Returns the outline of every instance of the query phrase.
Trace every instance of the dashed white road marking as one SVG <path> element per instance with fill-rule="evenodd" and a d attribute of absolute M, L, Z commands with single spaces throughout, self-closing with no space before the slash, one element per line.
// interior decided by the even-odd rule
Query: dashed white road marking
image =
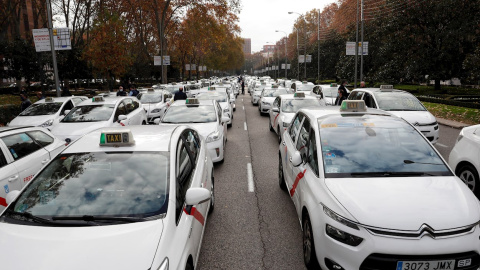
<path fill-rule="evenodd" d="M 247 168 L 248 184 L 248 192 L 254 192 L 254 187 L 253 176 L 253 172 L 251 163 L 247 163 Z"/>
<path fill-rule="evenodd" d="M 448 148 L 449 147 L 443 144 L 437 143 L 436 142 L 435 146 L 439 146 L 444 148 Z"/>
<path fill-rule="evenodd" d="M 244 122 L 244 129 L 246 132 L 247 128 L 247 124 L 248 123 Z"/>

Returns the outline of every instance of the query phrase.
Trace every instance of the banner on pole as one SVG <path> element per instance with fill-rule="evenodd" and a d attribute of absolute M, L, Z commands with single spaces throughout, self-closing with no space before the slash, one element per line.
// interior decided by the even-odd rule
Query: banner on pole
<path fill-rule="evenodd" d="M 71 50 L 70 28 L 54 28 L 53 32 L 54 50 Z M 32 29 L 32 32 L 36 50 L 38 52 L 51 51 L 50 42 L 49 32 L 48 28 L 43 28 L 41 29 Z"/>
<path fill-rule="evenodd" d="M 355 55 L 355 42 L 347 42 L 346 45 L 346 55 Z M 363 41 L 363 55 L 368 55 L 368 42 Z M 358 55 L 361 55 L 362 53 L 362 49 L 361 49 L 362 44 L 360 41 L 358 44 Z"/>
<path fill-rule="evenodd" d="M 190 64 L 186 64 L 185 66 L 185 70 L 188 71 L 190 71 L 190 67 L 191 69 Z"/>

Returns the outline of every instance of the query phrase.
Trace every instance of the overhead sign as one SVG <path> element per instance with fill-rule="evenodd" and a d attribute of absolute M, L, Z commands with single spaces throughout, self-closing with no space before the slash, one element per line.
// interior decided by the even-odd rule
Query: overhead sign
<path fill-rule="evenodd" d="M 196 70 L 196 64 L 191 64 L 191 70 Z"/>
<path fill-rule="evenodd" d="M 53 28 L 53 32 L 54 50 L 72 50 L 71 45 L 70 32 L 69 28 Z M 50 42 L 49 31 L 46 27 L 41 29 L 32 29 L 32 32 L 36 50 L 38 52 L 51 51 Z"/>
<path fill-rule="evenodd" d="M 163 59 L 163 65 L 170 65 L 170 56 L 164 56 Z"/>
<path fill-rule="evenodd" d="M 346 45 L 346 55 L 355 55 L 355 42 L 347 42 Z M 363 42 L 363 55 L 368 55 L 368 42 Z M 361 55 L 362 53 L 362 44 L 360 41 L 358 44 L 358 55 Z"/>
<path fill-rule="evenodd" d="M 305 56 L 303 55 L 299 55 L 298 58 L 298 62 L 300 63 L 304 63 L 305 61 Z M 311 55 L 307 55 L 306 60 L 307 63 L 311 63 L 312 61 L 312 57 Z"/>
<path fill-rule="evenodd" d="M 307 55 L 306 59 L 307 63 L 311 63 L 312 61 L 312 55 Z"/>

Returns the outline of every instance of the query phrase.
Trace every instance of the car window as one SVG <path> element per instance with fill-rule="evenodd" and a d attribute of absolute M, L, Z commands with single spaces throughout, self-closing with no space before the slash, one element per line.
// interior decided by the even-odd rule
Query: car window
<path fill-rule="evenodd" d="M 308 144 L 307 162 L 316 175 L 319 176 L 318 159 L 317 148 L 315 135 L 315 131 L 311 128 L 307 146 Z"/>
<path fill-rule="evenodd" d="M 223 111 L 220 105 L 218 104 L 220 103 L 216 103 L 217 109 L 218 120 L 219 124 L 221 124 Z"/>
<path fill-rule="evenodd" d="M 42 147 L 33 140 L 30 136 L 25 133 L 16 134 L 7 136 L 1 138 L 5 144 L 15 160 L 20 159 L 38 150 Z"/>
<path fill-rule="evenodd" d="M 299 130 L 298 134 L 299 134 L 297 142 L 296 149 L 301 152 L 302 157 L 306 161 L 307 145 L 309 139 L 310 125 L 308 118 L 306 118 Z"/>
<path fill-rule="evenodd" d="M 280 101 L 280 97 L 277 97 L 274 101 L 272 106 L 275 107 L 279 107 Z"/>
<path fill-rule="evenodd" d="M 158 103 L 162 101 L 162 94 L 160 93 L 140 93 L 137 97 L 141 102 L 145 104 L 154 103 Z"/>
<path fill-rule="evenodd" d="M 135 107 L 133 103 L 133 100 L 128 98 L 129 99 L 124 99 L 125 109 L 126 107 L 127 114 L 129 114 L 135 110 Z"/>
<path fill-rule="evenodd" d="M 68 100 L 70 101 L 67 101 L 62 109 L 62 112 L 61 110 L 60 115 L 63 115 L 64 114 L 66 110 L 71 110 L 75 107 L 73 103 L 71 102 L 73 101 Z"/>
<path fill-rule="evenodd" d="M 363 97 L 364 102 L 365 100 L 365 105 L 370 108 L 376 108 L 376 105 L 374 100 L 371 94 L 369 93 L 365 93 Z"/>
<path fill-rule="evenodd" d="M 184 143 L 181 139 L 177 147 L 176 170 L 176 215 L 177 225 L 181 215 L 184 204 L 186 192 L 191 184 L 191 176 L 193 169 L 193 165 L 191 161 Z"/>
<path fill-rule="evenodd" d="M 116 122 L 118 120 L 118 116 L 122 115 L 126 115 L 128 114 L 126 108 L 126 107 L 123 101 L 118 105 L 118 106 L 116 110 L 115 115 L 113 121 L 114 122 Z"/>
<path fill-rule="evenodd" d="M 0 168 L 6 165 L 7 165 L 6 157 L 5 156 L 1 148 L 0 150 Z"/>
<path fill-rule="evenodd" d="M 41 131 L 29 131 L 28 134 L 30 136 L 38 143 L 43 147 L 44 147 L 54 142 L 54 138 Z"/>
<path fill-rule="evenodd" d="M 361 100 L 363 93 L 363 91 L 354 91 L 353 93 L 349 95 L 348 99 L 351 100 Z"/>
<path fill-rule="evenodd" d="M 322 101 L 318 99 L 284 99 L 282 103 L 282 112 L 287 113 L 294 113 L 298 111 L 299 109 L 309 107 L 317 107 L 322 106 Z"/>
<path fill-rule="evenodd" d="M 299 126 L 300 126 L 301 122 L 303 119 L 303 115 L 301 114 L 297 114 L 292 122 L 292 123 L 290 126 L 289 132 L 291 139 L 292 137 L 292 142 L 295 143 L 297 131 Z"/>
<path fill-rule="evenodd" d="M 26 109 L 21 113 L 20 112 L 20 116 L 27 116 L 48 115 L 52 115 L 58 112 L 60 109 L 63 103 L 59 102 L 49 102 L 45 103 L 37 103 L 33 104 Z"/>
<path fill-rule="evenodd" d="M 195 132 L 191 130 L 187 130 L 182 136 L 184 138 L 186 147 L 188 149 L 192 156 L 192 160 L 196 163 L 200 146 L 199 143 L 198 136 L 196 136 Z"/>

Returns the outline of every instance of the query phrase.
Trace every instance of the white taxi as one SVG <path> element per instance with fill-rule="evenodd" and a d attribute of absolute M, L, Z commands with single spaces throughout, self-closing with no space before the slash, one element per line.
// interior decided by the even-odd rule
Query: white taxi
<path fill-rule="evenodd" d="M 273 85 L 270 83 L 263 82 L 260 84 L 256 84 L 255 87 L 252 92 L 251 101 L 253 105 L 258 105 L 258 101 L 260 100 L 260 97 L 263 90 L 268 87 L 270 87 Z"/>
<path fill-rule="evenodd" d="M 100 129 L 89 133 L 70 145 L 36 175 L 32 181 L 21 191 L 11 191 L 7 201 L 9 205 L 0 217 L 0 254 L 9 260 L 2 261 L 2 270 L 52 270 L 115 269 L 119 270 L 144 269 L 192 269 L 196 266 L 208 213 L 214 206 L 213 166 L 205 147 L 205 143 L 195 130 L 186 127 L 134 126 Z M 30 254 L 25 260 L 25 253 Z"/>
<path fill-rule="evenodd" d="M 476 196 L 480 199 L 480 181 L 479 177 L 480 167 L 480 125 L 474 125 L 462 129 L 449 156 L 449 164 L 459 178 L 463 180 L 468 187 L 474 192 Z"/>
<path fill-rule="evenodd" d="M 363 101 L 344 101 L 340 110 L 330 106 L 314 109 L 302 109 L 296 114 L 279 147 L 279 183 L 281 188 L 287 190 L 295 206 L 298 218 L 302 225 L 304 262 L 310 270 L 320 264 L 321 269 L 431 270 L 476 269 L 480 267 L 479 223 L 480 219 L 480 203 L 463 182 L 453 173 L 437 151 L 419 131 L 406 121 L 381 110 L 367 109 Z"/>
<path fill-rule="evenodd" d="M 291 88 L 293 92 L 303 92 L 306 94 L 310 93 L 312 89 L 313 89 L 315 85 L 313 83 L 305 81 L 301 82 L 298 81 L 294 82 L 293 82 L 290 87 Z"/>
<path fill-rule="evenodd" d="M 186 99 L 188 100 L 177 100 L 169 107 L 160 121 L 156 120 L 155 122 L 164 125 L 187 125 L 196 129 L 199 133 L 206 141 L 206 145 L 211 158 L 213 162 L 224 162 L 225 145 L 227 140 L 227 123 L 230 119 L 222 113 L 222 108 L 216 100 L 202 100 L 191 98 Z"/>
<path fill-rule="evenodd" d="M 136 98 L 141 102 L 144 109 L 145 110 L 148 123 L 153 123 L 156 118 L 161 118 L 168 107 L 173 102 L 172 95 L 169 91 L 163 90 L 157 90 L 149 89 L 145 92 L 141 92 Z"/>
<path fill-rule="evenodd" d="M 81 102 L 88 98 L 84 96 L 71 96 L 69 97 L 58 97 L 54 98 L 50 97 L 37 101 L 22 112 L 9 123 L 8 126 L 19 126 L 23 125 L 34 126 L 39 126 L 48 128 L 53 125 L 57 124 L 65 115 L 69 111 Z"/>
<path fill-rule="evenodd" d="M 258 108 L 260 115 L 262 115 L 269 112 L 272 106 L 272 104 L 276 98 L 277 97 L 281 95 L 287 94 L 289 93 L 286 88 L 280 87 L 277 85 L 273 85 L 273 86 L 265 88 L 261 93 L 259 102 L 258 103 Z"/>
<path fill-rule="evenodd" d="M 231 104 L 229 94 L 223 91 L 225 89 L 219 89 L 215 87 L 210 87 L 209 91 L 205 93 L 201 93 L 196 96 L 197 99 L 202 100 L 215 100 L 218 102 L 222 109 L 223 115 L 229 118 L 227 122 L 227 127 L 231 127 L 232 125 L 233 119 L 233 115 L 232 102 Z"/>
<path fill-rule="evenodd" d="M 335 83 L 333 83 L 329 85 L 316 85 L 312 90 L 310 93 L 311 96 L 315 96 L 315 97 L 324 99 L 326 104 L 327 105 L 331 105 L 333 106 L 338 95 L 338 85 Z M 348 94 L 349 93 L 351 92 L 347 89 L 346 88 Z"/>
<path fill-rule="evenodd" d="M 439 126 L 435 118 L 423 105 L 415 96 L 405 91 L 393 89 L 393 85 L 383 85 L 379 88 L 363 88 L 355 89 L 348 95 L 348 100 L 364 100 L 367 107 L 380 109 L 391 113 L 408 121 L 418 128 L 427 139 L 434 144 L 439 140 Z"/>
<path fill-rule="evenodd" d="M 0 127 L 0 212 L 7 206 L 6 201 L 6 197 L 11 191 L 22 189 L 45 164 L 46 164 L 65 148 L 65 142 L 58 139 L 51 133 L 47 129 L 39 127 L 32 127 L 12 126 L 10 127 Z"/>
<path fill-rule="evenodd" d="M 276 98 L 272 104 L 272 107 L 269 112 L 269 127 L 270 131 L 277 133 L 279 142 L 281 141 L 283 132 L 285 131 L 290 124 L 295 114 L 299 109 L 309 107 L 316 107 L 325 106 L 324 101 L 310 96 L 305 96 L 305 94 L 301 92 L 293 94 L 280 95 Z"/>
<path fill-rule="evenodd" d="M 59 138 L 69 143 L 74 141 L 83 135 L 98 128 L 114 126 L 137 125 L 147 125 L 146 113 L 141 104 L 136 97 L 127 96 L 109 97 L 104 97 L 98 96 L 82 102 L 68 113 L 60 122 L 51 128 L 52 133 Z"/>

